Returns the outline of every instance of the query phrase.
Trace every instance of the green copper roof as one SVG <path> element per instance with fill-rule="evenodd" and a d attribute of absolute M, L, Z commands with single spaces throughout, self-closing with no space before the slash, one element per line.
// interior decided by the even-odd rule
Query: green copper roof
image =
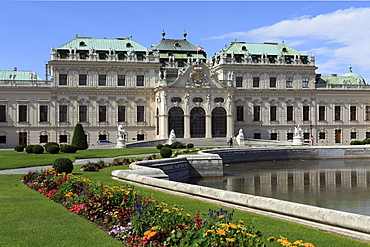
<path fill-rule="evenodd" d="M 197 46 L 192 45 L 191 43 L 186 40 L 170 39 L 162 39 L 162 40 L 151 48 L 153 50 L 165 51 L 180 52 L 197 52 Z"/>
<path fill-rule="evenodd" d="M 13 80 L 17 81 L 21 80 L 25 81 L 30 80 L 42 80 L 35 72 L 29 71 L 16 71 L 12 70 L 8 71 L 4 71 L 0 70 L 0 80 Z"/>
<path fill-rule="evenodd" d="M 96 50 L 108 50 L 111 48 L 116 50 L 117 51 L 126 51 L 132 49 L 136 51 L 145 51 L 148 49 L 147 48 L 132 40 L 127 38 L 107 39 L 93 39 L 89 37 L 76 37 L 75 39 L 58 48 L 59 49 L 66 49 L 75 48 L 78 50 L 88 50 L 92 48 Z"/>
<path fill-rule="evenodd" d="M 367 84 L 364 78 L 360 75 L 356 73 L 352 72 L 352 67 L 350 67 L 350 71 L 347 73 L 341 76 L 322 76 L 321 79 L 325 82 L 320 82 L 320 84 L 339 84 L 358 85 L 367 85 Z"/>
<path fill-rule="evenodd" d="M 302 53 L 288 46 L 284 45 L 280 45 L 276 43 L 267 43 L 259 44 L 240 42 L 231 42 L 230 46 L 226 47 L 222 51 L 226 53 L 243 54 L 248 53 L 262 55 L 263 53 L 267 53 L 267 55 L 277 55 L 281 53 L 288 55 L 300 54 L 301 55 L 308 55 L 303 53 Z"/>

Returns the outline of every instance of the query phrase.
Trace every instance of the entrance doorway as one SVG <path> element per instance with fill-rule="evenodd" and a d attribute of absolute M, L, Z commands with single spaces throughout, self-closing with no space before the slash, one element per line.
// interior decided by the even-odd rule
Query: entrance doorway
<path fill-rule="evenodd" d="M 226 113 L 225 109 L 221 107 L 216 107 L 212 112 L 212 137 L 226 137 Z"/>
<path fill-rule="evenodd" d="M 335 130 L 335 143 L 341 143 L 341 130 L 339 129 L 340 130 Z"/>
<path fill-rule="evenodd" d="M 184 136 L 184 115 L 183 110 L 179 107 L 172 107 L 169 112 L 168 123 L 169 128 L 168 129 L 169 133 L 173 128 L 174 130 L 177 138 L 183 138 Z"/>
<path fill-rule="evenodd" d="M 191 138 L 204 138 L 205 136 L 205 112 L 203 108 L 199 107 L 196 107 L 192 109 L 190 113 L 191 114 L 190 119 L 190 132 Z"/>
<path fill-rule="evenodd" d="M 27 132 L 19 132 L 19 145 L 21 145 L 25 147 L 26 145 L 27 147 Z"/>

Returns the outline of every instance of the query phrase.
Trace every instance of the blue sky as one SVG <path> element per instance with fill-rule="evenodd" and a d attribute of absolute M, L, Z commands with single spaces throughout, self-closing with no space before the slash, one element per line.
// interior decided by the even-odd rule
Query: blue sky
<path fill-rule="evenodd" d="M 36 72 L 41 78 L 45 78 L 45 64 L 50 58 L 50 46 L 59 47 L 73 39 L 76 35 L 95 38 L 112 38 L 132 36 L 133 40 L 147 47 L 160 41 L 162 30 L 166 31 L 166 38 L 180 39 L 185 29 L 188 34 L 187 38 L 192 44 L 204 47 L 209 57 L 236 39 L 250 43 L 276 42 L 285 44 L 307 54 L 314 53 L 316 57 L 317 73 L 328 75 L 335 73 L 339 75 L 347 73 L 349 65 L 353 66 L 353 71 L 361 75 L 370 83 L 370 27 L 368 23 L 370 18 L 370 2 L 366 1 L 260 1 L 236 1 L 232 2 L 220 1 L 125 1 L 112 1 L 108 2 L 94 1 L 14 1 L 6 0 L 0 2 L 2 13 L 0 17 L 1 44 L 0 70 L 11 70 L 16 67 L 20 70 L 31 70 Z"/>

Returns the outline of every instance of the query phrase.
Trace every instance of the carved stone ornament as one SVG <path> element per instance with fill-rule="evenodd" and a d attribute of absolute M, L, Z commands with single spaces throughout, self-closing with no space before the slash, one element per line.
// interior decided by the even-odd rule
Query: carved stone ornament
<path fill-rule="evenodd" d="M 203 71 L 203 68 L 201 67 L 195 67 L 193 71 L 193 72 L 190 73 L 190 77 L 191 81 L 195 84 L 200 85 L 206 81 L 206 75 Z"/>

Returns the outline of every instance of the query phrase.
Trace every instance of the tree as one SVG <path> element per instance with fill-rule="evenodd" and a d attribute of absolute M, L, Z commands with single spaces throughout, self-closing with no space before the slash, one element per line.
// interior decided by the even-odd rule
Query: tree
<path fill-rule="evenodd" d="M 87 138 L 84 132 L 84 131 L 83 127 L 81 123 L 77 123 L 75 127 L 72 139 L 72 143 L 71 144 L 76 146 L 78 150 L 84 150 L 88 148 Z"/>

